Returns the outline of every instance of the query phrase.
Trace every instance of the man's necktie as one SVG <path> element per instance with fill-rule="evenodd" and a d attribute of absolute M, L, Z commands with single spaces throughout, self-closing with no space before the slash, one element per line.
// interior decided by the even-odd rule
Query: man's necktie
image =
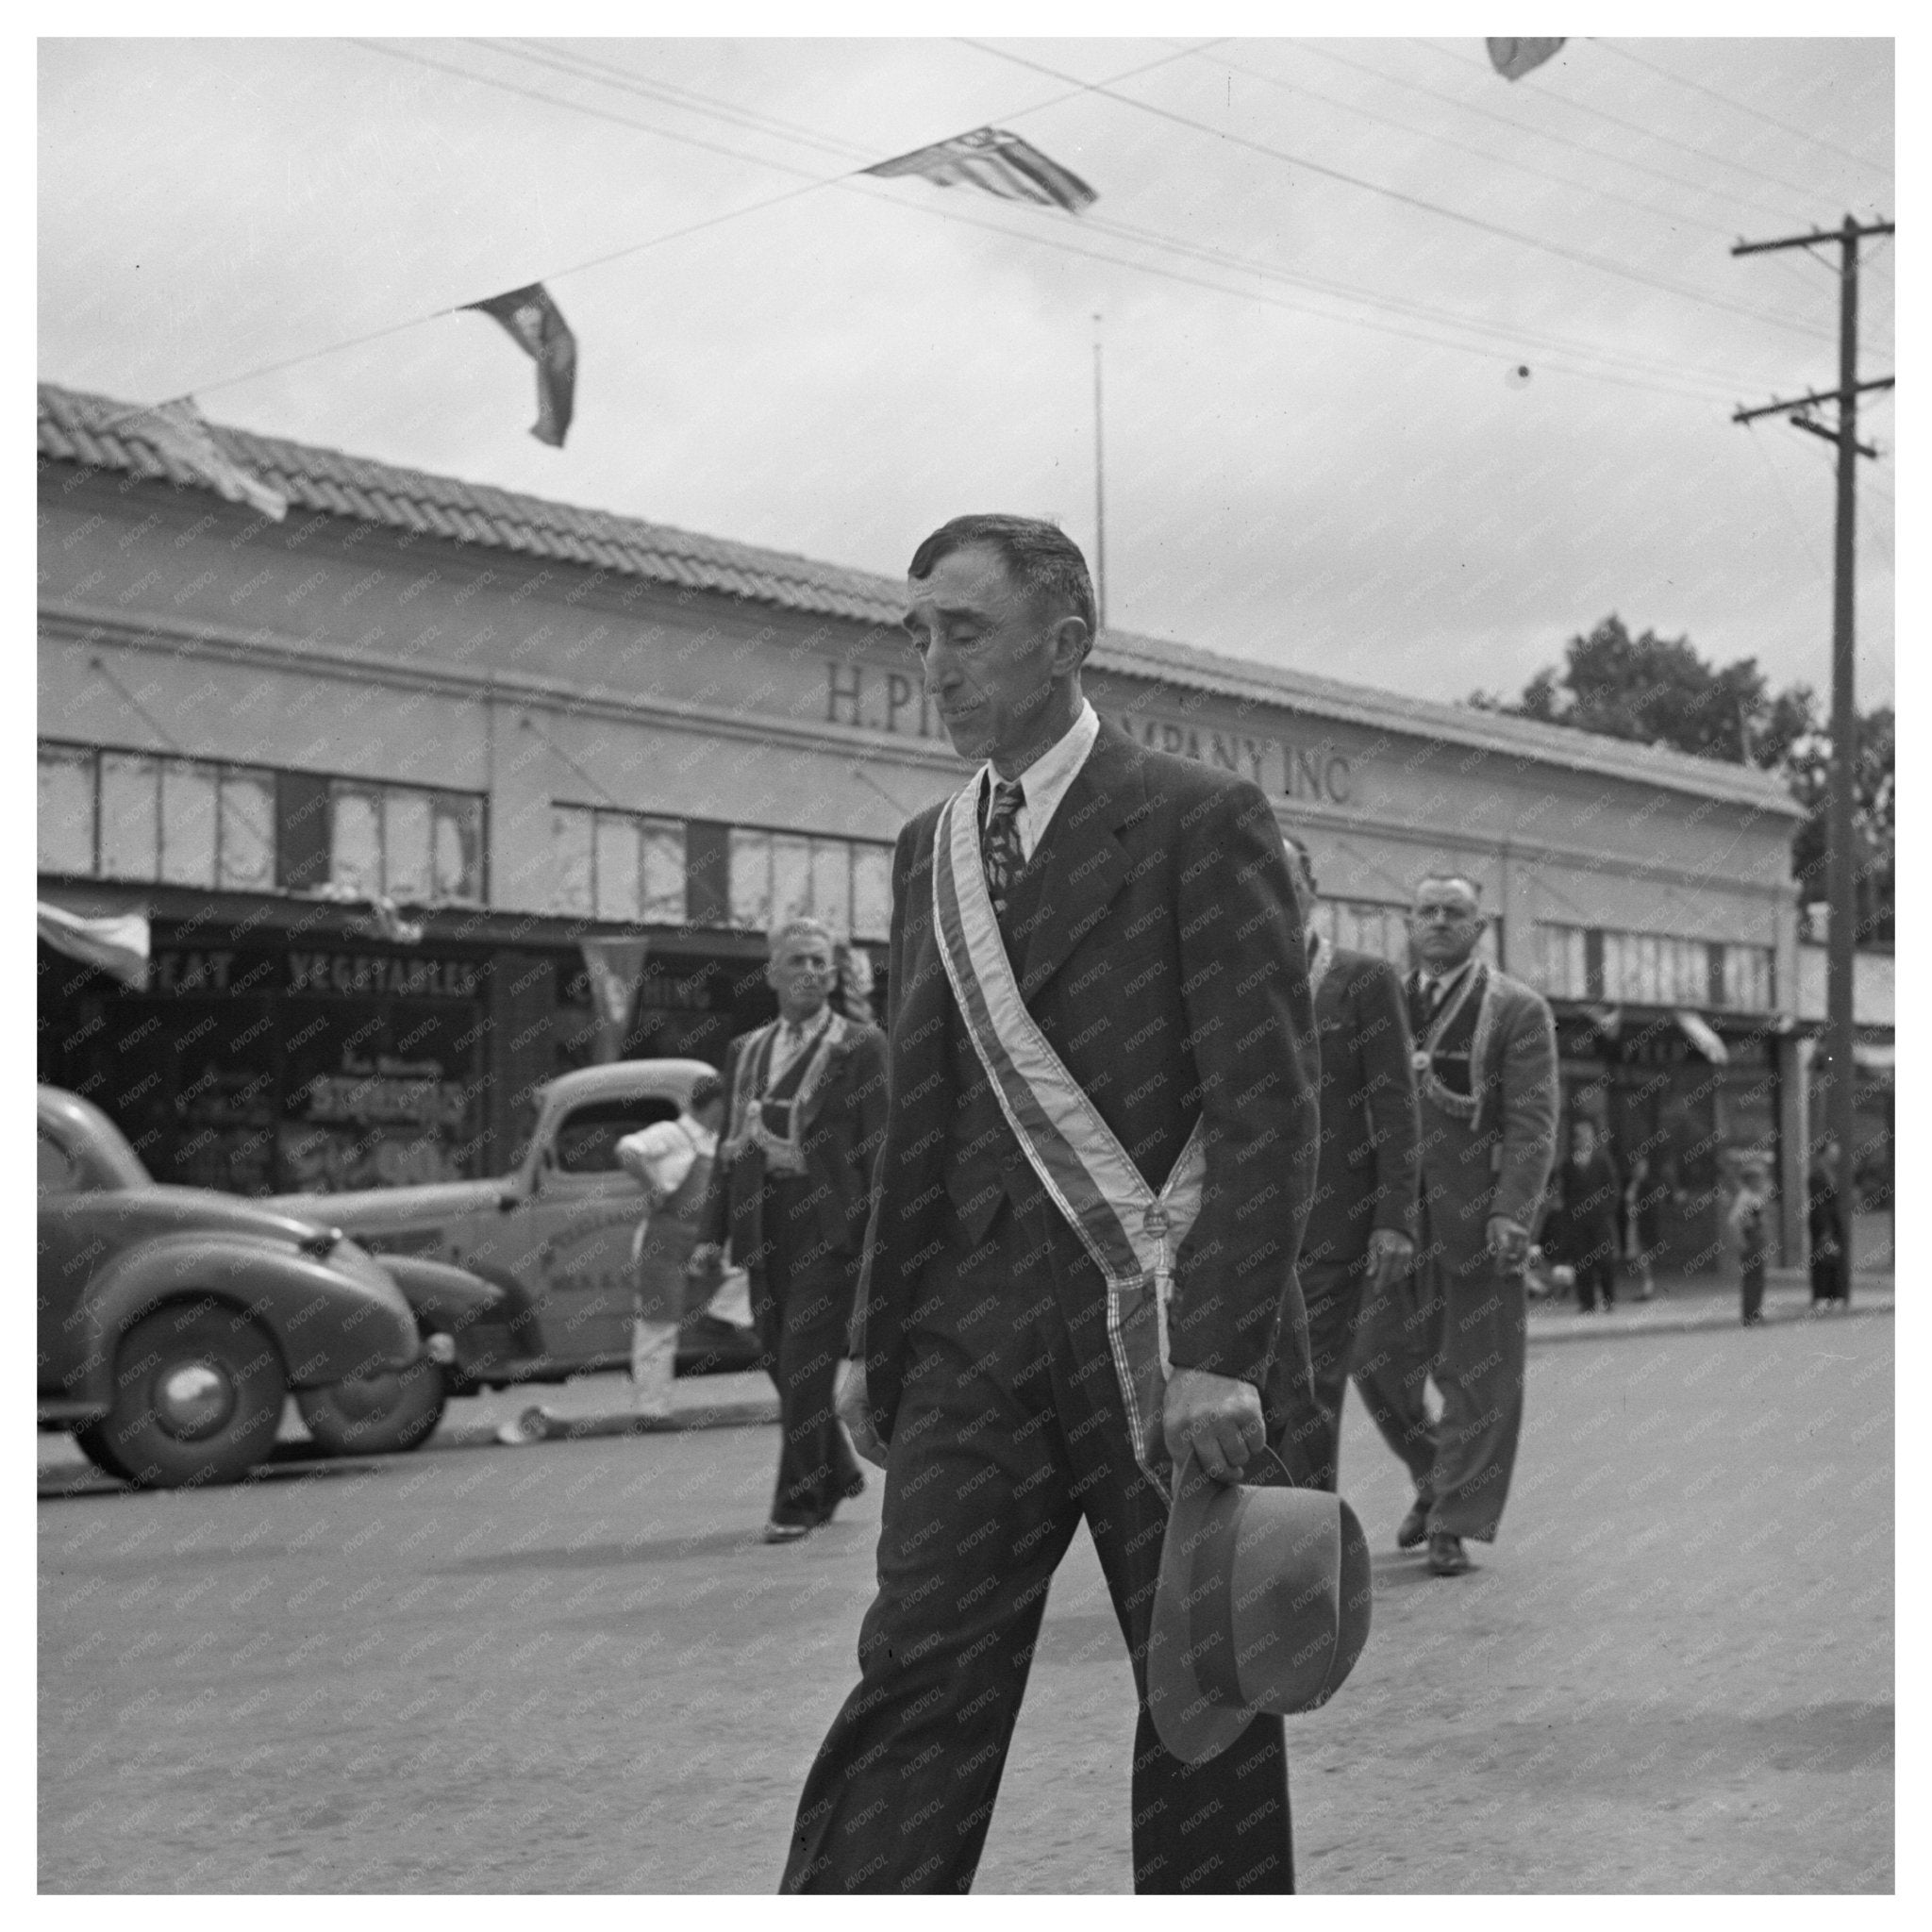
<path fill-rule="evenodd" d="M 1004 918 L 1009 892 L 1024 863 L 1016 817 L 1024 801 L 1021 781 L 996 781 L 982 837 L 982 857 L 990 892 L 997 917 Z"/>

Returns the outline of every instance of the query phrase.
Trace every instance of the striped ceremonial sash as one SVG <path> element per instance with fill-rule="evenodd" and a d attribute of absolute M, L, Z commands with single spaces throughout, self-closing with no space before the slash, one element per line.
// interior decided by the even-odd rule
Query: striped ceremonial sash
<path fill-rule="evenodd" d="M 1165 1185 L 1156 1194 L 1050 1044 L 1024 1003 L 987 889 L 978 842 L 976 779 L 943 808 L 936 828 L 933 871 L 934 916 L 941 958 L 970 1039 L 1020 1146 L 1049 1194 L 1105 1278 L 1108 1293 L 1108 1331 L 1136 1457 L 1157 1482 L 1168 1458 L 1158 1429 L 1169 1362 L 1166 1306 L 1172 1291 L 1174 1258 L 1199 1211 L 1206 1161 L 1202 1123 L 1198 1119 Z"/>

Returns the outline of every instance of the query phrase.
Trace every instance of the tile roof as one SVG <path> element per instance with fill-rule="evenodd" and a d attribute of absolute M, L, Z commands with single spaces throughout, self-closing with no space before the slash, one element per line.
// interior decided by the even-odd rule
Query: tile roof
<path fill-rule="evenodd" d="M 209 425 L 219 444 L 300 508 L 353 518 L 475 546 L 507 550 L 848 622 L 896 625 L 902 607 L 899 580 L 825 562 L 223 425 Z M 1209 693 L 1258 701 L 1318 718 L 1455 743 L 1798 816 L 1800 811 L 1773 774 L 1667 750 L 1407 695 L 1111 629 L 1101 636 L 1092 658 L 1095 668 Z M 108 426 L 137 406 L 44 382 L 38 384 L 40 453 L 46 458 L 202 490 L 209 485 L 142 439 Z"/>

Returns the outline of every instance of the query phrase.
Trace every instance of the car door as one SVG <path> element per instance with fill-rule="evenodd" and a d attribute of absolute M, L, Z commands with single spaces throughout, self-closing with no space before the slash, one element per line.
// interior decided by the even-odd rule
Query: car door
<path fill-rule="evenodd" d="M 560 1120 L 531 1195 L 504 1216 L 505 1260 L 535 1300 L 540 1349 L 549 1360 L 586 1367 L 628 1360 L 630 1343 L 633 1240 L 645 1209 L 644 1191 L 616 1161 L 616 1143 L 647 1124 L 677 1116 L 675 1102 L 654 1095 L 588 1101 Z"/>
<path fill-rule="evenodd" d="M 88 1191 L 88 1174 L 75 1152 L 42 1122 L 37 1132 L 37 1180 L 38 1237 L 37 1274 L 39 1386 L 42 1391 L 59 1391 L 76 1348 L 76 1325 L 71 1320 L 90 1275 L 90 1232 L 83 1215 L 76 1211 L 78 1197 Z"/>

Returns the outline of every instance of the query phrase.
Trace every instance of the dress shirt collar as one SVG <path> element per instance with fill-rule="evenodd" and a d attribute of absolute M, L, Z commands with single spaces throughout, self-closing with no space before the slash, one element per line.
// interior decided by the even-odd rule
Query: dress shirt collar
<path fill-rule="evenodd" d="M 1418 985 L 1424 996 L 1430 998 L 1432 1005 L 1439 1005 L 1475 964 L 1476 957 L 1474 953 L 1458 966 L 1442 974 L 1436 974 L 1424 968 L 1418 968 Z"/>
<path fill-rule="evenodd" d="M 1029 861 L 1060 803 L 1088 758 L 1098 737 L 1100 720 L 1090 700 L 1083 699 L 1080 714 L 1067 732 L 1018 775 L 1024 790 L 1024 802 L 1016 821 L 1024 858 Z M 1001 782 L 990 760 L 982 769 L 978 796 L 980 822 L 983 826 L 993 784 Z"/>

